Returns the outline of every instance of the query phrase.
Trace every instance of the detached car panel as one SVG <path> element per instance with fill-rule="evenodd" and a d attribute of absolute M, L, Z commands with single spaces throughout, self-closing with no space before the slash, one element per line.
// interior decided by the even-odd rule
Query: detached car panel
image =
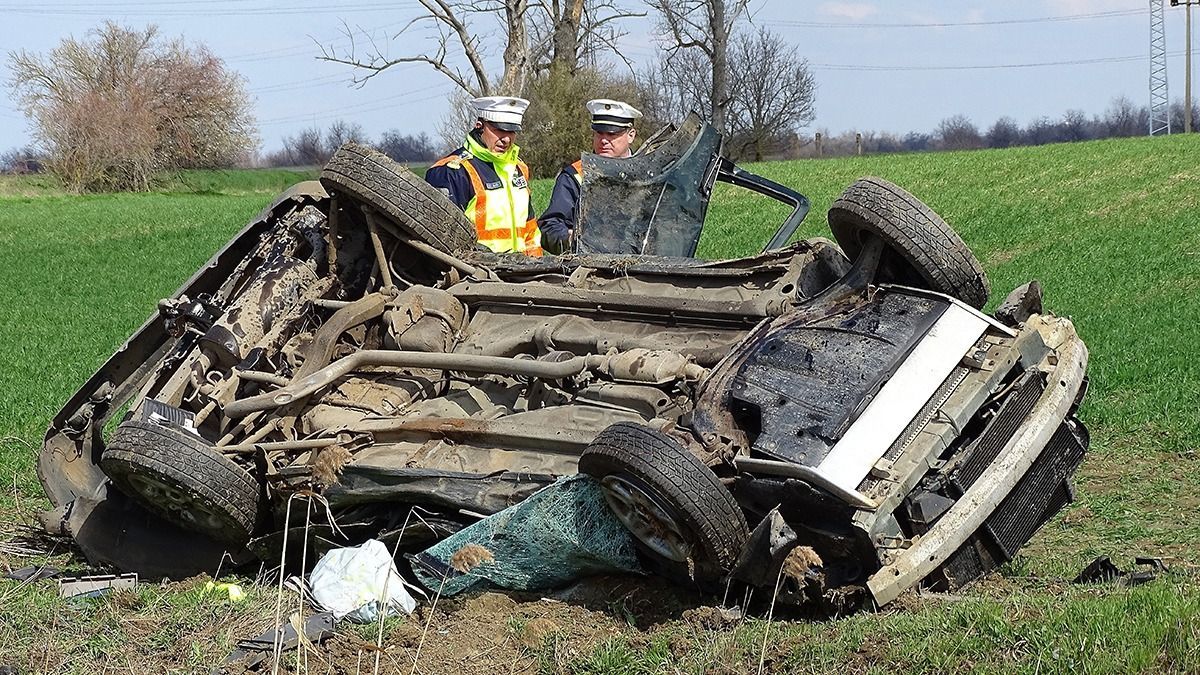
<path fill-rule="evenodd" d="M 298 499 L 319 499 L 308 533 L 316 550 L 377 537 L 412 553 L 528 497 L 561 476 L 584 472 L 599 481 L 610 508 L 637 540 L 650 570 L 688 583 L 772 585 L 782 577 L 785 601 L 883 605 L 913 586 L 956 588 L 1012 558 L 1038 527 L 1072 499 L 1069 478 L 1087 450 L 1087 432 L 1074 416 L 1084 385 L 1088 353 L 1068 320 L 1042 313 L 1036 286 L 1021 287 L 1005 304 L 1004 321 L 980 313 L 990 291 L 983 270 L 953 230 L 912 195 L 881 179 L 860 179 L 829 212 L 834 237 L 785 243 L 808 209 L 804 196 L 743 171 L 721 156 L 719 135 L 695 119 L 626 166 L 592 160 L 575 254 L 537 259 L 472 251 L 464 222 L 439 193 L 378 153 L 351 144 L 338 151 L 321 180 L 289 190 L 187 282 L 84 386 L 50 424 L 37 469 L 55 508 L 43 516 L 48 528 L 73 535 L 90 560 L 152 576 L 176 577 L 214 568 L 225 552 L 237 562 L 280 559 L 283 539 L 304 536 L 287 510 Z M 734 261 L 691 259 L 715 180 L 725 180 L 787 203 L 794 209 L 763 253 Z"/>

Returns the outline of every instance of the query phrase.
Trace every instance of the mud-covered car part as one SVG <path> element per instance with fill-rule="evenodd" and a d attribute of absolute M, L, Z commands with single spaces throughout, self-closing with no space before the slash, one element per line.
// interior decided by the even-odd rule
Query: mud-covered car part
<path fill-rule="evenodd" d="M 413 219 L 336 179 L 297 187 L 266 210 L 177 292 L 65 405 L 48 430 L 37 470 L 55 507 L 43 517 L 49 528 L 72 535 L 90 560 L 154 577 L 213 571 L 226 551 L 239 563 L 258 559 L 300 564 L 281 544 L 308 539 L 312 552 L 375 538 L 412 554 L 581 470 L 600 477 L 651 568 L 689 582 L 724 577 L 752 585 L 792 574 L 784 600 L 835 603 L 870 600 L 882 605 L 913 586 L 958 587 L 1008 559 L 1071 497 L 1069 479 L 1087 447 L 1087 433 L 1076 417 L 1088 354 L 1070 321 L 1040 312 L 1040 302 L 1024 301 L 1001 322 L 980 312 L 988 287 L 970 252 L 954 243 L 954 263 L 932 255 L 924 243 L 959 241 L 911 194 L 898 200 L 923 217 L 897 220 L 894 189 L 873 178 L 854 184 L 859 227 L 841 249 L 826 239 L 798 240 L 737 261 L 605 252 L 537 258 L 466 251 L 421 238 Z M 397 176 L 398 200 L 433 198 L 400 168 L 352 147 L 345 152 Z M 691 138 L 669 137 L 660 148 L 720 147 L 704 126 Z M 708 158 L 696 186 L 737 168 L 716 154 Z M 182 477 L 194 461 L 209 462 L 203 486 Z M 663 227 L 664 240 L 691 242 L 694 232 Z M 322 499 L 301 523 L 296 508 L 314 494 Z M 148 439 L 175 438 L 170 452 Z"/>

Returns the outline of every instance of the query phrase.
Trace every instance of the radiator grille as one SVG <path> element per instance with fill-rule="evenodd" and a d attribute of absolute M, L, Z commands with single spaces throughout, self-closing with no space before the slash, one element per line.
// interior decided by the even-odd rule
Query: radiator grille
<path fill-rule="evenodd" d="M 952 496 L 958 497 L 966 491 L 993 462 L 1021 424 L 1029 415 L 1044 389 L 1044 384 L 1038 371 L 1030 371 L 1023 376 L 1017 385 L 1015 393 L 1002 405 L 996 416 L 984 431 L 961 465 L 954 471 L 950 479 L 950 485 L 959 493 Z"/>

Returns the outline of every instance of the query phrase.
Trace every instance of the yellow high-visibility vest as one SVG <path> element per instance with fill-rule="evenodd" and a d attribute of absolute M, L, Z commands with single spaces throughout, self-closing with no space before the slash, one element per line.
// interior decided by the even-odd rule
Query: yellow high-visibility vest
<path fill-rule="evenodd" d="M 464 145 L 466 153 L 452 155 L 436 162 L 433 166 L 449 165 L 467 172 L 474 195 L 465 208 L 465 214 L 475 225 L 478 241 L 496 253 L 517 252 L 532 256 L 542 256 L 542 250 L 536 218 L 530 217 L 529 168 L 517 158 L 519 149 L 515 146 L 503 155 L 497 155 L 482 146 L 469 135 Z M 491 166 L 499 180 L 488 184 L 472 160 L 477 160 Z"/>

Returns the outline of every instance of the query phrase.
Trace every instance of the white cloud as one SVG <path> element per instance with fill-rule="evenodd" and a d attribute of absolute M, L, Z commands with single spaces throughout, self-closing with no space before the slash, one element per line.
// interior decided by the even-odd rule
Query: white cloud
<path fill-rule="evenodd" d="M 825 2 L 818 8 L 818 12 L 823 15 L 854 20 L 860 20 L 876 14 L 878 10 L 874 5 L 865 3 L 849 2 Z"/>

